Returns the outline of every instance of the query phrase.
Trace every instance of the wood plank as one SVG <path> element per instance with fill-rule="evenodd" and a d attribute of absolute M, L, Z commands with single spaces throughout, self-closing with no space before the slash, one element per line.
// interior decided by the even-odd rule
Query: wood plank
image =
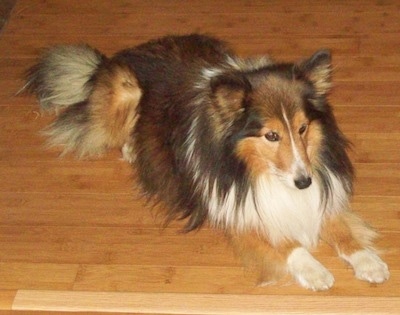
<path fill-rule="evenodd" d="M 61 159 L 55 159 L 53 162 L 54 167 L 47 163 L 31 165 L 27 162 L 24 166 L 20 164 L 12 165 L 12 162 L 0 162 L 0 172 L 5 176 L 10 176 L 7 182 L 0 182 L 0 192 L 30 192 L 34 186 L 34 191 L 39 192 L 54 193 L 67 190 L 78 194 L 87 193 L 126 194 L 131 191 L 130 182 L 131 172 L 128 163 L 121 161 L 116 161 L 108 165 L 101 161 L 81 161 Z M 112 175 L 106 182 L 103 180 L 106 175 Z"/>
<path fill-rule="evenodd" d="M 400 130 L 400 126 L 399 122 L 400 114 L 400 106 L 386 106 L 382 107 L 373 105 L 369 106 L 364 105 L 356 106 L 338 106 L 334 103 L 334 113 L 340 127 L 346 134 L 353 134 L 354 136 L 361 135 L 369 135 L 374 134 L 378 136 L 388 137 L 392 137 L 392 133 L 394 133 L 393 138 Z M 353 141 L 354 141 L 353 136 L 351 136 Z M 374 146 L 370 146 L 371 149 Z M 355 150 L 357 150 L 356 146 Z"/>
<path fill-rule="evenodd" d="M 398 231 L 400 212 L 400 200 L 399 196 L 391 197 L 378 197 L 364 196 L 356 195 L 353 199 L 351 205 L 353 210 L 361 216 L 367 222 L 379 231 Z M 389 238 L 390 232 L 388 236 Z"/>
<path fill-rule="evenodd" d="M 357 134 L 347 134 L 348 137 L 353 144 L 353 148 L 351 154 L 354 162 L 359 163 L 395 163 L 399 160 L 400 156 L 399 144 L 400 140 L 400 133 L 389 133 L 391 134 L 381 133 L 370 134 L 368 133 L 359 133 Z M 372 151 L 371 148 L 375 148 Z"/>
<path fill-rule="evenodd" d="M 3 262 L 0 262 L 0 268 L 1 288 L 7 290 L 17 290 L 22 288 L 29 289 L 42 289 L 65 290 L 71 290 L 77 275 L 78 268 L 78 264 L 69 264 L 71 265 L 63 264 L 37 263 Z M 35 255 L 34 251 L 29 252 L 33 255 Z"/>
<path fill-rule="evenodd" d="M 5 311 L 5 310 L 9 311 L 12 309 L 12 305 L 17 292 L 16 290 L 2 290 L 4 289 L 0 290 L 0 311 Z"/>
<path fill-rule="evenodd" d="M 383 60 L 388 56 L 398 53 L 398 50 L 400 39 L 397 33 L 385 33 L 383 34 L 369 34 L 365 37 L 360 40 L 360 51 L 368 52 L 370 55 L 374 55 L 378 57 Z"/>
<path fill-rule="evenodd" d="M 32 192 L 28 193 L 0 193 L 0 203 L 4 206 L 0 213 L 0 222 L 12 226 L 26 225 L 41 226 L 45 225 L 56 226 L 106 226 L 139 228 L 148 227 L 157 227 L 161 228 L 162 218 L 155 215 L 155 210 L 137 197 L 132 190 L 132 193 L 115 195 L 113 194 L 72 194 L 68 193 L 46 194 L 48 193 L 41 194 Z M 174 222 L 171 226 L 179 227 L 179 222 Z"/>
<path fill-rule="evenodd" d="M 180 234 L 177 228 L 163 229 L 156 227 L 147 229 L 130 227 L 70 227 L 66 222 L 66 226 L 2 226 L 0 233 L 0 260 L 6 262 L 13 262 L 11 261 L 62 264 L 123 264 L 146 265 L 182 265 L 213 266 L 237 266 L 238 264 L 221 233 L 208 231 L 205 229 L 198 233 Z M 27 252 L 35 252 L 33 256 L 26 256 Z"/>
<path fill-rule="evenodd" d="M 18 11 L 11 17 L 7 30 L 9 35 L 15 34 L 26 35 L 57 34 L 61 35 L 80 31 L 83 26 L 86 34 L 130 35 L 132 30 L 140 30 L 141 35 L 158 36 L 168 33 L 175 33 L 180 34 L 194 31 L 198 32 L 213 33 L 220 36 L 227 34 L 243 33 L 244 29 L 252 29 L 251 34 L 261 36 L 266 33 L 274 33 L 304 35 L 308 34 L 312 36 L 321 35 L 349 34 L 353 35 L 375 33 L 389 33 L 400 32 L 400 21 L 395 11 L 373 12 L 357 12 L 345 11 L 340 13 L 334 12 L 327 12 L 322 15 L 317 13 L 287 12 L 268 12 L 268 19 L 265 18 L 266 11 L 248 13 L 244 11 L 239 13 L 232 12 L 226 13 L 209 13 L 203 14 L 193 10 L 189 10 L 184 13 L 174 13 L 174 20 L 166 13 L 153 12 L 151 20 L 142 20 L 142 13 L 130 12 L 118 14 L 110 14 L 106 12 L 95 14 L 68 14 L 69 18 L 59 23 L 59 16 L 42 14 L 32 15 L 28 12 L 34 8 L 28 7 L 24 10 Z M 296 27 L 301 22 L 302 28 Z M 103 23 L 98 23 L 99 19 Z"/>
<path fill-rule="evenodd" d="M 42 310 L 65 311 L 95 311 L 99 310 L 113 312 L 136 312 L 158 314 L 167 312 L 177 314 L 283 314 L 298 314 L 302 312 L 309 314 L 343 314 L 344 310 L 353 314 L 395 314 L 400 307 L 400 299 L 387 297 L 376 297 L 372 299 L 368 297 L 326 297 L 322 299 L 317 296 L 301 296 L 293 301 L 284 296 L 273 296 L 253 295 L 247 296 L 219 294 L 173 294 L 139 293 L 91 292 L 34 291 L 21 290 L 17 294 L 13 307 L 14 310 Z"/>
<path fill-rule="evenodd" d="M 397 91 L 398 83 L 394 82 L 376 82 L 366 81 L 364 82 L 336 82 L 331 97 L 332 103 L 338 106 L 356 105 L 361 106 L 375 106 L 377 107 L 389 105 L 399 106 Z M 386 91 L 383 94 L 382 91 Z"/>
<path fill-rule="evenodd" d="M 225 266 L 221 267 L 211 266 L 194 266 L 150 265 L 142 266 L 138 265 L 134 266 L 130 265 L 100 265 L 83 265 L 80 270 L 74 285 L 74 291 L 94 291 L 133 292 L 138 292 L 179 293 L 219 293 L 242 294 L 251 294 L 255 289 L 255 280 L 250 273 L 246 274 L 241 266 Z M 119 275 L 124 274 L 123 280 Z"/>
<path fill-rule="evenodd" d="M 292 0 L 283 2 L 278 0 L 263 2 L 257 2 L 257 1 L 245 3 L 239 0 L 234 0 L 229 2 L 229 9 L 231 12 L 240 13 L 244 11 L 251 13 L 259 13 L 260 10 L 267 9 L 276 12 L 283 12 L 287 13 L 296 12 L 340 12 L 344 11 L 367 12 L 383 12 L 397 9 L 397 3 L 395 0 L 387 1 L 364 1 L 364 5 L 360 6 L 358 0 L 344 1 L 334 1 L 324 0 L 316 2 L 311 0 L 301 1 Z M 76 0 L 71 0 L 67 3 L 55 1 L 25 0 L 19 2 L 17 9 L 20 10 L 35 9 L 29 11 L 29 14 L 57 14 L 60 12 L 66 12 L 69 14 L 98 14 L 104 12 L 108 12 L 111 14 L 121 14 L 130 11 L 135 11 L 147 14 L 154 12 L 154 1 L 142 1 L 138 0 L 134 1 L 112 3 L 105 1 L 101 2 L 94 6 L 87 2 Z M 226 12 L 225 0 L 219 0 L 211 2 L 205 0 L 197 0 L 192 3 L 190 7 L 195 11 L 203 14 L 216 13 L 222 13 Z M 187 13 L 187 8 L 179 1 L 173 2 L 157 2 L 158 9 L 163 12 L 169 12 Z"/>
<path fill-rule="evenodd" d="M 139 292 L 176 293 L 203 293 L 226 294 L 261 295 L 266 297 L 270 295 L 306 295 L 315 296 L 315 292 L 305 290 L 293 285 L 293 281 L 290 277 L 286 277 L 274 285 L 261 287 L 256 285 L 256 278 L 254 274 L 239 267 L 173 266 L 142 266 L 120 265 L 83 265 L 78 274 L 74 287 L 75 291 Z M 325 255 L 320 260 L 335 275 L 335 285 L 332 291 L 317 293 L 324 297 L 349 295 L 354 296 L 387 296 L 400 298 L 400 294 L 397 289 L 400 284 L 400 270 L 391 270 L 391 278 L 386 284 L 375 286 L 356 279 L 353 274 L 352 270 L 347 267 L 344 262 L 335 256 Z M 349 282 L 352 288 L 350 293 L 348 287 Z"/>
<path fill-rule="evenodd" d="M 355 165 L 357 172 L 355 187 L 355 195 L 374 196 L 400 196 L 400 168 L 398 164 L 369 164 L 359 163 Z"/>

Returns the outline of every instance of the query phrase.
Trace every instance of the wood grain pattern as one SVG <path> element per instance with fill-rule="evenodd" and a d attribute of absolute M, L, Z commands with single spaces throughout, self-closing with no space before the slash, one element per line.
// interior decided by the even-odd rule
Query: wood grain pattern
<path fill-rule="evenodd" d="M 283 314 L 299 314 L 298 309 L 308 308 L 311 310 L 306 314 L 320 314 L 319 310 L 324 309 L 324 314 L 343 314 L 344 312 L 352 314 L 386 314 L 392 310 L 389 305 L 400 308 L 400 300 L 396 298 L 374 298 L 374 306 L 368 303 L 369 297 L 360 297 L 356 300 L 343 297 L 326 297 L 322 299 L 302 296 L 295 301 L 289 301 L 283 296 L 267 296 L 253 295 L 241 296 L 233 295 L 191 294 L 184 295 L 176 294 L 111 293 L 75 292 L 40 291 L 22 291 L 18 292 L 13 309 L 18 310 L 32 309 L 36 310 L 71 311 L 95 311 L 100 308 L 110 312 L 127 312 L 161 314 L 167 309 L 173 314 Z"/>
<path fill-rule="evenodd" d="M 335 1 L 328 0 L 216 1 L 201 0 L 187 1 L 172 0 L 94 1 L 19 0 L 0 36 L 0 310 L 40 311 L 119 312 L 162 314 L 397 314 L 400 307 L 400 6 L 397 0 Z M 378 243 L 391 270 L 391 279 L 383 285 L 372 285 L 358 281 L 353 276 L 351 269 L 340 260 L 327 245 L 322 245 L 314 255 L 331 270 L 336 279 L 335 287 L 328 292 L 316 293 L 299 288 L 286 278 L 275 286 L 254 287 L 254 274 L 243 270 L 221 233 L 207 228 L 196 233 L 180 234 L 181 222 L 174 222 L 164 230 L 156 209 L 150 210 L 138 191 L 129 166 L 120 159 L 120 152 L 114 151 L 97 160 L 76 161 L 72 155 L 59 159 L 60 149 L 44 149 L 45 140 L 39 133 L 55 117 L 39 114 L 36 100 L 26 95 L 15 97 L 15 93 L 23 86 L 22 75 L 44 48 L 55 44 L 87 42 L 109 55 L 119 50 L 168 33 L 184 34 L 192 32 L 212 33 L 230 42 L 241 55 L 269 54 L 281 60 L 302 59 L 323 46 L 333 51 L 334 88 L 330 97 L 340 126 L 354 146 L 351 156 L 358 173 L 352 207 L 382 234 Z"/>

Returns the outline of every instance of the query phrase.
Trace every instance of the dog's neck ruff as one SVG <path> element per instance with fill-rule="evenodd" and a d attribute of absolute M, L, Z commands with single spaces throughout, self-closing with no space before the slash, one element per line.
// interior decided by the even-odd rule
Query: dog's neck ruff
<path fill-rule="evenodd" d="M 313 183 L 309 188 L 302 190 L 288 187 L 278 177 L 269 175 L 260 177 L 249 190 L 242 205 L 237 206 L 236 201 L 237 192 L 234 184 L 222 202 L 218 197 L 216 186 L 213 187 L 211 198 L 208 201 L 210 223 L 219 227 L 229 228 L 239 233 L 249 231 L 255 231 L 268 238 L 272 245 L 276 245 L 285 240 L 297 241 L 308 249 L 317 246 L 321 224 L 324 216 L 345 210 L 348 206 L 348 195 L 339 180 L 329 170 L 327 174 L 330 182 L 329 193 L 325 194 L 318 179 L 314 178 Z"/>

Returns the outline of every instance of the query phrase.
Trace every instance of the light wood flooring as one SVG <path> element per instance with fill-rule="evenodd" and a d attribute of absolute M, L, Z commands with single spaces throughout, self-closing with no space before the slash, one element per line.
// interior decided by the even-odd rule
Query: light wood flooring
<path fill-rule="evenodd" d="M 157 1 L 95 0 L 91 1 L 19 0 L 0 36 L 0 310 L 25 310 L 115 312 L 178 314 L 345 314 L 400 314 L 400 0 L 339 1 L 297 0 L 246 1 L 230 0 Z M 136 191 L 129 166 L 120 159 L 120 152 L 113 152 L 96 161 L 78 161 L 70 156 L 60 159 L 58 149 L 46 150 L 40 132 L 54 117 L 40 116 L 35 98 L 13 95 L 23 86 L 22 75 L 44 48 L 55 44 L 87 42 L 107 54 L 166 34 L 204 32 L 216 35 L 230 42 L 241 55 L 270 54 L 278 59 L 291 60 L 308 56 L 321 47 L 331 48 L 333 55 L 335 87 L 330 98 L 342 129 L 355 145 L 351 156 L 357 171 L 353 208 L 382 233 L 379 245 L 391 270 L 391 279 L 383 285 L 371 285 L 356 280 L 347 266 L 324 244 L 315 255 L 334 273 L 337 282 L 331 291 L 319 293 L 309 292 L 289 282 L 263 288 L 255 287 L 253 275 L 244 271 L 220 233 L 206 228 L 197 233 L 179 234 L 180 222 L 161 230 L 156 212 L 149 209 Z"/>

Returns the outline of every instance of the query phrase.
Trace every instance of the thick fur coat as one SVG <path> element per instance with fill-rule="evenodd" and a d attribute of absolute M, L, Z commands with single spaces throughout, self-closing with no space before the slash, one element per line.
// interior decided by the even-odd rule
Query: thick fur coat
<path fill-rule="evenodd" d="M 260 284 L 272 283 L 288 271 L 303 287 L 315 290 L 329 289 L 334 283 L 333 275 L 309 253 L 321 238 L 333 246 L 341 257 L 353 267 L 357 278 L 376 283 L 385 281 L 389 276 L 388 268 L 373 249 L 372 242 L 376 235 L 358 216 L 350 211 L 349 199 L 352 193 L 353 169 L 347 153 L 348 142 L 338 127 L 327 98 L 331 85 L 331 56 L 328 50 L 319 50 L 308 59 L 292 63 L 275 62 L 268 57 L 240 58 L 222 41 L 208 36 L 194 34 L 185 36 L 168 36 L 119 52 L 110 59 L 87 45 L 61 46 L 50 49 L 27 74 L 27 90 L 37 95 L 42 109 L 60 113 L 56 120 L 46 131 L 51 145 L 63 145 L 63 153 L 74 152 L 80 157 L 98 156 L 110 148 L 120 148 L 124 156 L 136 169 L 143 191 L 151 198 L 165 204 L 167 220 L 186 219 L 186 232 L 199 228 L 206 222 L 224 231 L 245 264 L 258 266 Z"/>

